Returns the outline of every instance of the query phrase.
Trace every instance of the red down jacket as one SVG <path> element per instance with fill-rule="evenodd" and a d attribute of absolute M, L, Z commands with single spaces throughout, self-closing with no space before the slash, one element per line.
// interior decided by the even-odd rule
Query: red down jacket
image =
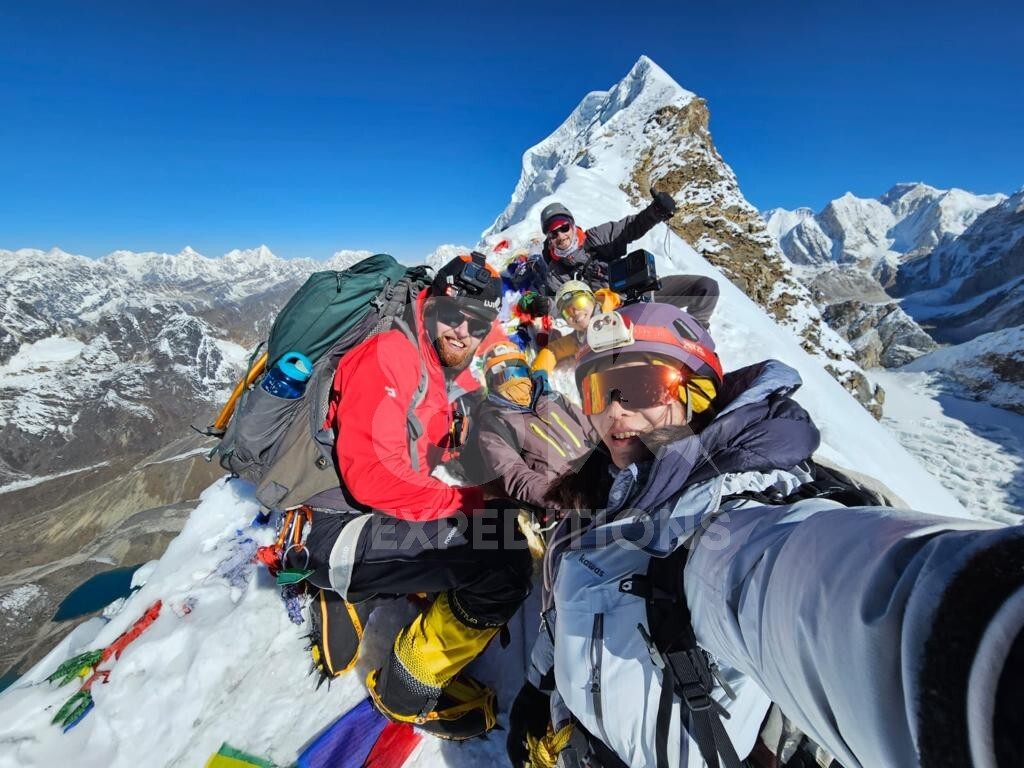
<path fill-rule="evenodd" d="M 431 341 L 424 332 L 423 311 L 427 289 L 417 297 L 416 311 L 419 346 L 413 345 L 400 329 L 375 335 L 343 356 L 334 378 L 326 425 L 335 428 L 335 461 L 347 489 L 357 501 L 389 515 L 408 520 L 430 520 L 461 512 L 470 513 L 483 507 L 482 491 L 477 487 L 453 488 L 429 474 L 444 459 L 453 419 L 453 406 L 449 399 L 449 384 Z M 421 378 L 421 357 L 427 368 L 428 384 L 425 396 L 414 412 L 425 429 L 417 443 L 419 468 L 414 468 L 410 457 L 407 414 Z M 451 385 L 464 393 L 480 387 L 469 369 L 462 371 Z"/>

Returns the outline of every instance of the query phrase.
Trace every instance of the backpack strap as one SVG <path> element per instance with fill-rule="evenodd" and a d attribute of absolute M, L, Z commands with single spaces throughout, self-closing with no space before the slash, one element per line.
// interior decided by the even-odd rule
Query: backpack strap
<path fill-rule="evenodd" d="M 419 290 L 419 281 L 415 276 L 411 277 L 407 276 L 397 283 L 393 292 L 389 291 L 382 310 L 381 322 L 387 322 L 389 326 L 399 329 L 415 348 L 419 349 L 419 340 L 416 333 L 415 312 L 411 324 L 406 322 L 404 318 L 406 308 L 415 300 Z M 420 354 L 420 378 L 407 412 L 407 424 L 408 444 L 410 463 L 414 471 L 420 471 L 418 443 L 425 433 L 423 425 L 415 411 L 426 397 L 429 381 L 425 362 Z"/>
<path fill-rule="evenodd" d="M 811 457 L 796 466 L 811 475 L 812 479 L 804 483 L 787 495 L 773 488 L 769 488 L 762 491 L 746 490 L 723 498 L 723 502 L 734 499 L 750 499 L 766 505 L 785 505 L 808 499 L 826 499 L 835 501 L 848 507 L 861 506 L 894 506 L 891 502 L 878 492 L 868 487 L 836 468 L 829 468 L 817 462 Z"/>
<path fill-rule="evenodd" d="M 689 552 L 688 546 L 680 546 L 665 558 L 651 557 L 646 574 L 634 574 L 620 582 L 619 591 L 645 598 L 647 609 L 647 629 L 641 624 L 637 625 L 655 665 L 662 670 L 661 694 L 656 722 L 656 768 L 669 767 L 668 743 L 674 694 L 679 696 L 682 702 L 681 713 L 685 727 L 680 733 L 688 733 L 697 744 L 702 758 L 709 768 L 740 768 L 741 763 L 721 720 L 730 715 L 711 695 L 717 679 L 730 697 L 735 697 L 731 690 L 717 674 L 715 664 L 697 642 L 683 588 L 683 575 Z"/>

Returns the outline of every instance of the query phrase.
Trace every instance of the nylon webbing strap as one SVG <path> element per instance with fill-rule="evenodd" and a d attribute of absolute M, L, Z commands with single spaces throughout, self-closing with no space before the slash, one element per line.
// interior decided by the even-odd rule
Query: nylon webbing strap
<path fill-rule="evenodd" d="M 415 471 L 419 471 L 418 440 L 424 435 L 424 427 L 414 412 L 424 400 L 429 383 L 425 362 L 420 355 L 420 380 L 407 413 L 407 425 L 409 441 L 409 453 L 411 466 Z M 400 318 L 395 318 L 395 326 L 401 330 L 414 346 L 418 348 L 418 341 L 415 335 L 408 325 Z"/>
<path fill-rule="evenodd" d="M 652 558 L 642 587 L 634 583 L 630 585 L 634 593 L 646 592 L 649 637 L 652 653 L 660 655 L 665 667 L 656 725 L 656 756 L 658 768 L 668 768 L 668 738 L 671 722 L 673 692 L 681 697 L 684 722 L 688 712 L 690 729 L 681 729 L 680 738 L 684 738 L 686 730 L 696 743 L 708 768 L 740 768 L 741 764 L 720 717 L 728 715 L 711 695 L 715 682 L 707 656 L 697 643 L 683 587 L 683 574 L 689 551 L 686 546 L 681 546 L 665 558 Z"/>

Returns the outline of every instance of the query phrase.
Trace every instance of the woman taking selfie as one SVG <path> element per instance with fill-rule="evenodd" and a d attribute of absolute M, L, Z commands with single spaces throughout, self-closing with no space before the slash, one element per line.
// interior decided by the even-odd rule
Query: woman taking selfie
<path fill-rule="evenodd" d="M 820 437 L 807 412 L 791 398 L 801 382 L 793 368 L 770 360 L 724 375 L 711 338 L 698 322 L 674 306 L 636 304 L 593 318 L 574 371 L 585 411 L 604 442 L 582 469 L 552 486 L 551 504 L 571 511 L 553 532 L 545 559 L 541 626 L 528 679 L 510 711 L 509 755 L 514 765 L 736 766 L 750 757 L 760 765 L 799 765 L 780 714 L 816 744 L 845 766 L 1021 765 L 1021 674 L 1024 669 L 1024 531 L 983 522 L 943 518 L 880 506 L 883 498 L 836 474 L 825 483 L 810 460 Z"/>

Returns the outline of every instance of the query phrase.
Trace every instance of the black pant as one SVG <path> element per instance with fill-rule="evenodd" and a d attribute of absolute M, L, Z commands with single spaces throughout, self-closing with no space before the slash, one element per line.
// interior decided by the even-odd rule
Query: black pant
<path fill-rule="evenodd" d="M 715 279 L 694 275 L 670 275 L 661 279 L 662 286 L 655 294 L 656 301 L 673 305 L 684 310 L 707 328 L 719 297 L 719 288 Z"/>
<path fill-rule="evenodd" d="M 507 622 L 531 592 L 532 560 L 525 540 L 514 523 L 518 506 L 505 508 L 502 502 L 492 502 L 496 507 L 472 516 L 458 516 L 419 523 L 403 520 L 381 513 L 374 513 L 359 537 L 347 598 L 355 602 L 375 596 L 396 596 L 419 592 L 433 593 L 449 590 L 454 594 L 452 604 L 466 614 L 463 618 L 472 626 L 498 626 Z M 316 512 L 307 542 L 311 557 L 310 564 L 317 570 L 312 580 L 320 586 L 329 586 L 326 566 L 334 543 L 350 516 Z"/>

